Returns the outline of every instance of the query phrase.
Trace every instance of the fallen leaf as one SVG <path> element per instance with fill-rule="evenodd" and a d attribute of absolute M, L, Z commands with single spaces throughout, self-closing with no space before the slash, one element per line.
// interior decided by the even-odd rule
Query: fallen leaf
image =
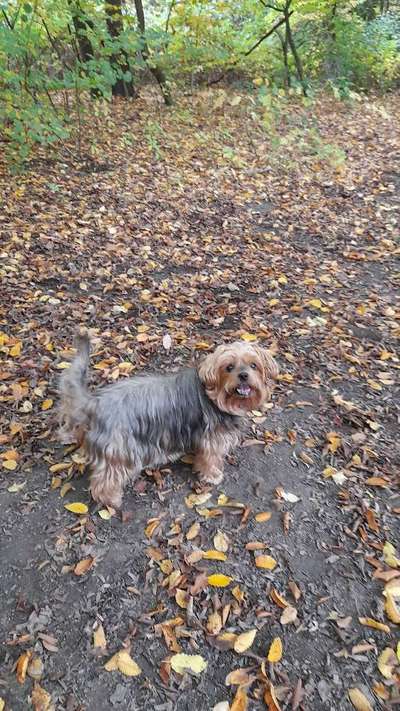
<path fill-rule="evenodd" d="M 175 599 L 177 603 L 182 609 L 186 609 L 188 607 L 189 597 L 187 591 L 183 590 L 184 589 L 177 588 L 175 594 Z"/>
<path fill-rule="evenodd" d="M 368 617 L 359 617 L 359 622 L 363 625 L 367 626 L 380 631 L 390 634 L 390 628 L 385 624 Z"/>
<path fill-rule="evenodd" d="M 239 586 L 235 586 L 231 591 L 234 598 L 240 603 L 241 603 L 244 601 L 245 597 L 244 593 L 240 588 Z"/>
<path fill-rule="evenodd" d="M 339 434 L 335 432 L 330 432 L 326 434 L 327 443 L 328 441 L 327 450 L 330 452 L 335 453 L 341 445 L 342 444 L 342 440 Z"/>
<path fill-rule="evenodd" d="M 400 608 L 393 597 L 388 593 L 386 593 L 386 599 L 384 608 L 387 616 L 392 622 L 396 624 L 400 624 Z"/>
<path fill-rule="evenodd" d="M 172 669 L 179 674 L 183 674 L 187 671 L 191 671 L 197 674 L 201 673 L 203 671 L 207 668 L 207 663 L 202 656 L 198 655 L 193 655 L 181 653 L 180 654 L 176 654 L 171 657 L 170 661 Z"/>
<path fill-rule="evenodd" d="M 203 553 L 203 559 L 209 560 L 213 560 L 226 561 L 227 557 L 224 553 L 217 550 L 208 550 Z"/>
<path fill-rule="evenodd" d="M 266 555 L 260 555 L 255 558 L 255 563 L 258 568 L 266 569 L 271 571 L 276 567 L 277 563 L 275 559 L 270 556 Z"/>
<path fill-rule="evenodd" d="M 373 707 L 363 693 L 357 688 L 352 688 L 348 690 L 348 695 L 351 702 L 356 710 L 357 711 L 373 711 Z"/>
<path fill-rule="evenodd" d="M 22 684 L 25 682 L 28 665 L 30 660 L 32 656 L 32 651 L 24 651 L 18 658 L 16 666 L 16 675 L 18 683 Z"/>
<path fill-rule="evenodd" d="M 294 581 L 289 581 L 288 585 L 291 592 L 296 602 L 300 599 L 301 595 L 301 591 L 300 590 Z"/>
<path fill-rule="evenodd" d="M 13 471 L 18 468 L 18 462 L 13 459 L 5 459 L 7 460 L 3 460 L 2 465 L 6 470 Z"/>
<path fill-rule="evenodd" d="M 383 547 L 383 555 L 385 563 L 391 567 L 396 568 L 400 567 L 400 559 L 396 557 L 396 550 L 394 546 L 390 542 L 386 542 Z"/>
<path fill-rule="evenodd" d="M 214 635 L 218 635 L 221 630 L 222 626 L 222 621 L 220 613 L 216 611 L 211 613 L 207 621 L 206 627 L 209 634 Z"/>
<path fill-rule="evenodd" d="M 30 677 L 38 682 L 42 678 L 44 671 L 44 666 L 42 661 L 40 657 L 36 656 L 31 659 L 28 665 L 27 672 Z"/>
<path fill-rule="evenodd" d="M 86 514 L 88 511 L 88 507 L 86 504 L 78 502 L 73 502 L 75 503 L 66 504 L 65 503 L 64 508 L 73 513 L 78 514 Z"/>
<path fill-rule="evenodd" d="M 5 702 L 3 698 L 1 696 L 0 699 L 0 711 L 4 711 L 5 707 Z M 227 711 L 229 711 L 229 703 L 226 710 Z"/>
<path fill-rule="evenodd" d="M 219 634 L 216 639 L 218 643 L 218 648 L 223 650 L 232 649 L 236 640 L 237 636 L 235 633 L 225 632 Z"/>
<path fill-rule="evenodd" d="M 51 696 L 48 692 L 35 681 L 33 689 L 31 695 L 31 701 L 34 711 L 53 711 L 54 707 Z"/>
<path fill-rule="evenodd" d="M 43 401 L 41 408 L 44 411 L 49 410 L 53 405 L 53 400 L 51 399 L 47 399 Z"/>
<path fill-rule="evenodd" d="M 394 669 L 397 664 L 397 658 L 395 652 L 390 647 L 386 647 L 379 656 L 377 664 L 380 672 L 386 679 L 392 679 Z"/>
<path fill-rule="evenodd" d="M 98 623 L 96 628 L 93 632 L 93 644 L 94 648 L 99 648 L 105 650 L 107 646 L 107 643 L 105 635 L 104 629 L 101 623 Z"/>
<path fill-rule="evenodd" d="M 98 515 L 104 520 L 110 520 L 112 516 L 112 514 L 106 509 L 102 509 L 98 511 Z"/>
<path fill-rule="evenodd" d="M 229 547 L 230 540 L 226 534 L 219 530 L 218 530 L 216 535 L 214 537 L 213 541 L 215 549 L 223 553 L 226 553 Z"/>
<path fill-rule="evenodd" d="M 282 657 L 283 651 L 282 640 L 278 637 L 273 639 L 268 652 L 267 660 L 272 663 L 276 663 L 280 661 Z"/>
<path fill-rule="evenodd" d="M 247 711 L 248 707 L 248 700 L 247 693 L 245 689 L 241 687 L 239 687 L 235 695 L 234 699 L 230 708 L 230 711 Z"/>
<path fill-rule="evenodd" d="M 189 529 L 186 535 L 187 540 L 192 540 L 197 537 L 200 531 L 200 523 L 196 522 L 192 524 L 192 525 Z"/>
<path fill-rule="evenodd" d="M 147 524 L 144 530 L 145 534 L 147 538 L 151 539 L 155 531 L 156 531 L 160 524 L 160 519 L 158 518 L 152 518 L 147 521 Z"/>
<path fill-rule="evenodd" d="M 265 522 L 269 520 L 273 514 L 270 512 L 264 511 L 266 512 L 261 512 L 255 515 L 255 520 L 258 522 Z"/>
<path fill-rule="evenodd" d="M 23 482 L 19 484 L 15 483 L 7 487 L 7 491 L 11 493 L 17 493 L 22 489 L 23 489 L 26 483 L 26 481 Z"/>
<path fill-rule="evenodd" d="M 111 657 L 108 661 L 103 667 L 108 671 L 120 671 L 123 675 L 131 677 L 137 676 L 141 674 L 141 670 L 137 663 L 132 659 L 128 651 L 123 649 L 119 651 Z"/>
<path fill-rule="evenodd" d="M 262 550 L 266 548 L 267 547 L 265 543 L 260 542 L 256 541 L 254 541 L 246 544 L 245 549 L 251 551 Z"/>
<path fill-rule="evenodd" d="M 228 701 L 220 701 L 222 702 L 218 702 L 212 709 L 212 711 L 230 711 L 230 705 Z"/>
<path fill-rule="evenodd" d="M 83 559 L 76 564 L 74 568 L 74 574 L 78 576 L 81 576 L 85 574 L 93 567 L 94 563 L 94 558 L 90 557 Z"/>
<path fill-rule="evenodd" d="M 238 653 L 242 653 L 249 649 L 253 643 L 257 632 L 256 628 L 242 633 L 238 635 L 234 643 L 234 650 Z"/>
<path fill-rule="evenodd" d="M 267 688 L 264 694 L 264 700 L 268 708 L 268 711 L 281 711 L 281 708 L 276 697 L 274 688 L 271 682 L 268 682 Z"/>
<path fill-rule="evenodd" d="M 195 506 L 204 504 L 204 503 L 210 499 L 212 494 L 209 492 L 205 493 L 199 494 L 191 494 L 186 497 L 185 498 L 185 502 L 188 507 L 192 509 Z"/>
<path fill-rule="evenodd" d="M 249 675 L 247 671 L 241 668 L 240 668 L 231 672 L 226 676 L 225 681 L 225 685 L 238 685 L 247 684 L 249 680 Z"/>
<path fill-rule="evenodd" d="M 283 609 L 289 606 L 289 603 L 274 589 L 276 588 L 272 588 L 270 593 L 270 597 L 279 607 Z"/>
<path fill-rule="evenodd" d="M 213 574 L 209 576 L 208 575 L 207 580 L 208 584 L 212 586 L 221 587 L 225 587 L 229 585 L 233 580 L 233 578 L 229 576 L 227 576 L 223 574 Z"/>
<path fill-rule="evenodd" d="M 289 624 L 294 622 L 297 618 L 297 609 L 291 606 L 287 606 L 284 610 L 280 618 L 280 623 L 283 625 Z"/>
<path fill-rule="evenodd" d="M 388 487 L 388 482 L 384 479 L 380 477 L 371 477 L 367 479 L 366 479 L 365 483 L 370 486 L 384 487 Z"/>

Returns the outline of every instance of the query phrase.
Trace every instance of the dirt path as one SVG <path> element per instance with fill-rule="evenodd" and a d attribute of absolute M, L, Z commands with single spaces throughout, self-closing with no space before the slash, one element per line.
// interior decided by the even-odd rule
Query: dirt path
<path fill-rule="evenodd" d="M 399 628 L 384 613 L 385 562 L 383 544 L 399 542 L 397 341 L 398 337 L 398 216 L 400 185 L 399 98 L 351 107 L 324 102 L 316 105 L 314 119 L 322 142 L 346 152 L 345 164 L 326 163 L 321 148 L 299 150 L 292 141 L 279 157 L 270 153 L 265 133 L 244 116 L 242 105 L 207 119 L 207 101 L 159 118 L 146 145 L 145 105 L 119 112 L 103 129 L 96 172 L 79 163 L 37 162 L 32 173 L 3 181 L 5 200 L 0 218 L 3 254 L 1 338 L 1 438 L 4 467 L 0 472 L 1 508 L 0 628 L 2 637 L 0 691 L 8 711 L 29 708 L 34 681 L 29 675 L 19 684 L 14 666 L 18 657 L 21 678 L 26 651 L 36 660 L 32 673 L 41 679 L 33 698 L 35 710 L 50 708 L 49 693 L 56 709 L 209 711 L 220 701 L 235 702 L 234 711 L 259 709 L 351 710 L 347 689 L 357 687 L 376 709 L 391 709 L 398 699 L 394 676 L 383 677 L 376 662 L 385 647 L 396 649 Z M 94 381 L 99 383 L 135 372 L 174 368 L 221 341 L 239 338 L 277 342 L 281 374 L 271 409 L 251 416 L 245 441 L 226 466 L 226 478 L 207 501 L 190 508 L 185 500 L 195 490 L 189 467 L 184 464 L 144 477 L 125 495 L 123 516 L 103 520 L 92 505 L 88 516 L 75 516 L 63 504 L 89 501 L 79 455 L 58 446 L 54 438 L 55 384 L 78 322 L 97 330 Z M 126 643 L 143 672 L 136 678 L 104 670 L 104 663 Z M 168 660 L 178 651 L 202 655 L 209 665 L 200 675 L 174 673 Z M 227 561 L 200 560 L 193 552 L 214 549 L 214 537 L 220 529 L 228 537 Z M 256 567 L 252 542 L 260 542 L 278 563 L 272 571 Z M 305 118 L 301 109 L 293 109 L 280 131 L 290 137 Z M 240 653 L 231 648 L 240 633 L 257 629 L 253 645 Z M 274 637 L 282 640 L 283 658 L 276 664 L 263 663 Z M 216 572 L 232 577 L 226 589 L 204 584 L 204 576 Z M 101 624 L 107 648 L 94 647 L 93 633 Z M 359 623 L 360 616 L 388 625 L 387 632 Z M 240 668 L 240 687 L 225 682 L 227 674 Z M 263 695 L 271 682 L 278 704 Z M 259 512 L 271 512 L 269 520 L 256 521 Z"/>

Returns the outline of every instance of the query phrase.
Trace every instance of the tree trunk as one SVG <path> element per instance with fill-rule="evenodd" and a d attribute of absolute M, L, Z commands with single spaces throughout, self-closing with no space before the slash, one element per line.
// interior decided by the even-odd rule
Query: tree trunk
<path fill-rule="evenodd" d="M 284 84 L 287 89 L 291 87 L 291 81 L 289 65 L 288 60 L 288 40 L 286 30 L 283 38 L 280 31 L 276 29 L 276 33 L 280 40 L 282 48 L 284 65 L 285 71 L 284 80 Z"/>
<path fill-rule="evenodd" d="M 74 28 L 80 61 L 83 65 L 93 58 L 94 54 L 92 45 L 88 33 L 88 29 L 93 29 L 93 24 L 82 9 L 79 0 L 73 1 L 74 0 L 69 0 L 69 5 L 72 17 L 72 20 Z"/>
<path fill-rule="evenodd" d="M 128 55 L 123 48 L 119 48 L 110 56 L 110 63 L 117 75 L 115 82 L 112 87 L 112 96 L 128 97 L 136 97 L 136 92 L 132 77 L 127 79 L 119 75 L 131 72 Z M 107 0 L 105 5 L 106 13 L 106 21 L 109 34 L 112 39 L 118 40 L 123 31 L 122 4 L 122 0 Z"/>
<path fill-rule="evenodd" d="M 284 9 L 285 24 L 286 34 L 287 41 L 293 56 L 299 81 L 300 81 L 302 88 L 304 96 L 307 96 L 307 92 L 301 60 L 296 47 L 293 37 L 290 24 L 290 15 L 289 11 L 291 0 L 288 0 Z"/>
<path fill-rule="evenodd" d="M 168 106 L 172 105 L 172 99 L 164 73 L 160 66 L 154 65 L 149 62 L 149 51 L 145 33 L 145 18 L 142 0 L 134 0 L 135 4 L 136 14 L 142 43 L 141 52 L 144 61 L 148 66 L 151 72 L 155 78 L 160 88 L 165 104 Z"/>

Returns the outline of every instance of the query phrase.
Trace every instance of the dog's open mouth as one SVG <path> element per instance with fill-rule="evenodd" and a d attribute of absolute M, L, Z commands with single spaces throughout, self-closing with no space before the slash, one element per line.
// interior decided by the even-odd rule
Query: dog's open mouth
<path fill-rule="evenodd" d="M 251 392 L 251 387 L 247 384 L 241 384 L 235 389 L 235 393 L 240 396 L 238 397 L 246 398 L 250 396 Z"/>

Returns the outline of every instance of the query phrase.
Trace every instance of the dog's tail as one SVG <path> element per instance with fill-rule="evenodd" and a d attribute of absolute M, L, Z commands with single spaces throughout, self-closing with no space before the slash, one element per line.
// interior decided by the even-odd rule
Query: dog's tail
<path fill-rule="evenodd" d="M 69 368 L 62 373 L 59 389 L 61 398 L 60 427 L 60 436 L 64 442 L 78 441 L 82 440 L 94 401 L 94 397 L 89 391 L 87 385 L 87 378 L 90 354 L 90 341 L 87 333 L 82 330 L 75 337 L 76 354 Z"/>

